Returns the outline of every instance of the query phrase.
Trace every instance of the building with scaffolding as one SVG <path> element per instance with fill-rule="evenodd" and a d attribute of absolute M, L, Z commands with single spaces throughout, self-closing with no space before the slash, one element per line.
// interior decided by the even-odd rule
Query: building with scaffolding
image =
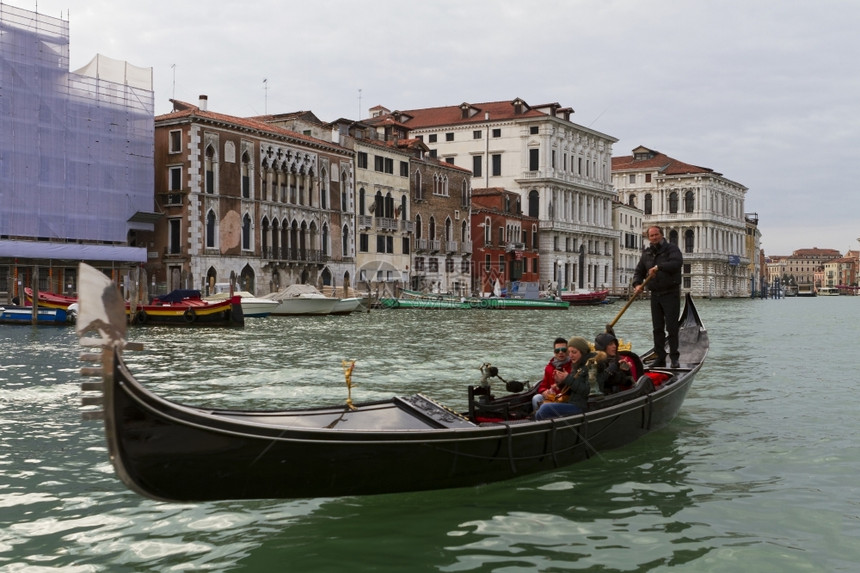
<path fill-rule="evenodd" d="M 153 212 L 153 167 L 154 97 L 151 68 L 142 68 L 98 55 L 86 66 L 76 71 L 69 71 L 69 22 L 0 3 L 0 194 L 0 301 L 19 296 L 21 287 L 30 285 L 35 273 L 38 289 L 65 293 L 76 290 L 75 268 L 78 261 L 88 261 L 115 273 L 146 260 L 147 246 L 138 244 L 137 232 L 153 230 L 158 215 Z"/>

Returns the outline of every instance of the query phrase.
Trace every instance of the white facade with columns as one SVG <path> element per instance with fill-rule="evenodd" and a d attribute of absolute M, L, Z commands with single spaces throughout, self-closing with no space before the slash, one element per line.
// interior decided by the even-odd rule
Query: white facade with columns
<path fill-rule="evenodd" d="M 512 101 L 466 103 L 456 106 L 392 112 L 382 107 L 372 110 L 378 121 L 388 117 L 407 127 L 412 137 L 420 138 L 437 158 L 471 170 L 473 188 L 502 188 L 520 193 L 522 212 L 539 219 L 540 282 L 543 287 L 566 289 L 591 289 L 610 288 L 613 283 L 613 260 L 618 238 L 612 220 L 612 205 L 615 195 L 611 182 L 612 146 L 618 139 L 569 121 L 573 110 L 556 104 L 530 105 L 518 98 Z"/>
<path fill-rule="evenodd" d="M 710 169 L 687 164 L 645 147 L 633 149 L 633 155 L 613 158 L 613 181 L 620 200 L 643 210 L 643 226 L 658 225 L 662 227 L 666 238 L 678 245 L 684 256 L 682 290 L 697 296 L 730 297 L 750 297 L 749 255 L 746 246 L 746 223 L 744 209 L 744 201 L 747 188 Z"/>

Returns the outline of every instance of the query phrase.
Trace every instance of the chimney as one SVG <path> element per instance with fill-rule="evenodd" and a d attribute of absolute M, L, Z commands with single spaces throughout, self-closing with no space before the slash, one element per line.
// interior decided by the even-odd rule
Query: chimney
<path fill-rule="evenodd" d="M 199 104 L 198 106 L 201 111 L 208 111 L 208 96 L 206 95 L 200 95 L 199 98 Z"/>

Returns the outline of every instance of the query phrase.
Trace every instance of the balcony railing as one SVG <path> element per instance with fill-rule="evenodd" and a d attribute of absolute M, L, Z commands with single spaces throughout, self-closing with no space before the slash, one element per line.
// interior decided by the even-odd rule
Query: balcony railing
<path fill-rule="evenodd" d="M 398 228 L 398 221 L 397 219 L 382 217 L 377 217 L 377 229 L 387 231 L 396 231 Z"/>
<path fill-rule="evenodd" d="M 372 228 L 372 221 L 373 217 L 369 215 L 358 215 L 358 224 L 359 228 Z"/>
<path fill-rule="evenodd" d="M 312 263 L 325 262 L 329 260 L 330 256 L 321 250 L 313 249 L 285 248 L 281 248 L 265 247 L 262 251 L 262 255 L 264 259 L 274 261 L 285 262 Z"/>
<path fill-rule="evenodd" d="M 410 233 L 414 231 L 414 222 L 410 221 L 402 220 L 400 222 L 400 230 L 403 232 L 408 232 Z"/>

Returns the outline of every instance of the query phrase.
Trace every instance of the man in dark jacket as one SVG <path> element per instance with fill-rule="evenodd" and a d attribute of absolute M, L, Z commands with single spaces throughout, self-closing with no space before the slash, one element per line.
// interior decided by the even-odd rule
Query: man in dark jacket
<path fill-rule="evenodd" d="M 681 276 L 683 263 L 683 257 L 679 247 L 665 240 L 661 227 L 651 225 L 648 229 L 648 237 L 650 244 L 643 252 L 634 274 L 633 285 L 637 295 L 642 292 L 644 280 L 650 277 L 647 284 L 650 294 L 653 334 L 656 359 L 653 366 L 661 367 L 666 365 L 666 343 L 668 338 L 669 355 L 673 369 L 679 367 L 678 335 L 679 325 Z"/>

